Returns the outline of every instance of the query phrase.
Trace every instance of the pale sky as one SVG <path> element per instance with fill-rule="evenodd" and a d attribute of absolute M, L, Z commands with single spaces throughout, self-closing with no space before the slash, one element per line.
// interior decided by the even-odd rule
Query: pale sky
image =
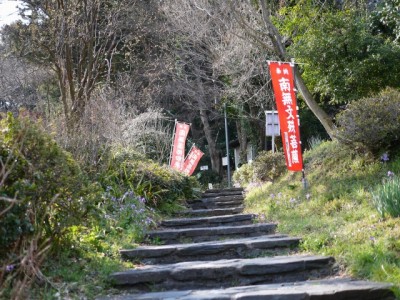
<path fill-rule="evenodd" d="M 0 27 L 1 27 L 6 24 L 8 24 L 14 21 L 19 18 L 18 13 L 17 5 L 20 4 L 20 1 L 12 0 L 0 0 Z"/>

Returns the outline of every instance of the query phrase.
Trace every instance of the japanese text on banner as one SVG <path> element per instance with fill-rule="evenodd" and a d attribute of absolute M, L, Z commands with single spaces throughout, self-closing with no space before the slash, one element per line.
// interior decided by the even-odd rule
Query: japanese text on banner
<path fill-rule="evenodd" d="M 201 158 L 204 154 L 201 150 L 194 146 L 193 146 L 189 152 L 189 153 L 186 159 L 185 160 L 183 167 L 183 173 L 190 176 L 191 175 L 192 175 L 198 164 Z"/>
<path fill-rule="evenodd" d="M 303 166 L 299 126 L 299 119 L 297 113 L 297 108 L 296 99 L 294 91 L 293 71 L 290 63 L 274 62 L 269 62 L 269 65 L 272 82 L 280 123 L 283 147 L 285 155 L 286 163 L 288 170 L 295 171 L 303 171 Z"/>
<path fill-rule="evenodd" d="M 176 170 L 181 171 L 182 171 L 184 162 L 185 154 L 186 139 L 190 128 L 189 124 L 177 122 L 175 128 L 175 133 L 174 142 L 173 146 L 171 159 L 170 163 L 170 167 Z"/>

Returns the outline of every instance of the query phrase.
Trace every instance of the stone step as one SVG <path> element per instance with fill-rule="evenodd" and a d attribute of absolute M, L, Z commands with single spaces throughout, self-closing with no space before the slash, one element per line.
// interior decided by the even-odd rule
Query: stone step
<path fill-rule="evenodd" d="M 274 233 L 277 225 L 274 223 L 259 223 L 257 224 L 235 226 L 204 227 L 194 228 L 172 229 L 149 231 L 145 237 L 149 240 L 155 240 L 164 244 L 184 243 L 188 243 L 210 241 L 229 238 L 251 237 Z"/>
<path fill-rule="evenodd" d="M 244 191 L 243 188 L 231 187 L 232 188 L 215 189 L 211 189 L 205 190 L 204 194 L 205 193 L 213 193 L 230 192 L 242 192 Z"/>
<path fill-rule="evenodd" d="M 268 235 L 257 237 L 250 237 L 239 239 L 198 243 L 169 245 L 161 246 L 143 246 L 130 250 L 120 250 L 122 258 L 137 260 L 146 263 L 173 263 L 194 260 L 200 261 L 226 259 L 241 258 L 271 254 L 273 250 L 286 248 L 287 249 L 293 248 L 299 244 L 300 238 L 290 238 L 285 235 Z"/>
<path fill-rule="evenodd" d="M 219 201 L 217 197 L 216 200 L 211 200 L 208 198 L 204 199 L 194 200 L 187 202 L 188 206 L 192 208 L 193 209 L 203 209 L 224 208 L 230 208 L 239 206 L 243 204 L 243 199 L 237 199 L 225 200 Z"/>
<path fill-rule="evenodd" d="M 174 264 L 158 265 L 151 265 L 116 273 L 111 274 L 111 279 L 116 286 L 127 286 L 142 290 L 157 289 L 155 290 L 171 289 L 194 289 L 217 288 L 257 284 L 300 281 L 327 275 L 332 273 L 331 268 L 334 262 L 333 257 L 319 256 L 306 256 L 286 256 L 269 258 L 237 259 L 210 261 L 199 261 L 183 262 Z"/>
<path fill-rule="evenodd" d="M 229 215 L 234 214 L 239 214 L 243 212 L 244 208 L 243 206 L 236 206 L 238 207 L 225 208 L 205 209 L 190 209 L 183 211 L 179 212 L 179 214 L 184 215 L 186 215 L 194 217 L 215 216 Z"/>
<path fill-rule="evenodd" d="M 209 227 L 233 225 L 245 225 L 252 224 L 255 217 L 255 214 L 238 214 L 234 215 L 228 215 L 207 217 L 189 218 L 181 218 L 165 220 L 161 221 L 160 226 L 166 228 L 164 227 L 173 228 L 187 228 Z"/>
<path fill-rule="evenodd" d="M 231 196 L 227 196 L 209 197 L 205 197 L 197 199 L 191 199 L 186 201 L 186 203 L 190 205 L 192 204 L 201 202 L 201 203 L 220 202 L 230 202 L 234 201 L 238 202 L 242 202 L 244 201 L 244 197 L 241 195 L 235 195 Z"/>
<path fill-rule="evenodd" d="M 347 279 L 329 279 L 325 280 L 316 280 L 290 283 L 235 287 L 223 289 L 205 290 L 195 290 L 173 291 L 160 292 L 131 295 L 126 295 L 116 296 L 111 299 L 117 300 L 158 300 L 165 299 L 188 300 L 392 300 L 397 299 L 390 289 L 392 285 L 366 281 L 362 281 Z M 111 298 L 103 298 L 102 300 L 110 299 Z"/>
<path fill-rule="evenodd" d="M 230 195 L 226 196 L 222 196 L 210 197 L 205 197 L 203 196 L 202 198 L 198 199 L 189 200 L 188 202 L 192 201 L 196 201 L 200 200 L 205 201 L 227 201 L 240 200 L 244 200 L 244 196 L 242 195 Z"/>
<path fill-rule="evenodd" d="M 203 197 L 213 197 L 226 196 L 239 195 L 243 195 L 243 189 L 239 188 L 240 189 L 235 189 L 217 190 L 208 190 L 203 193 Z"/>

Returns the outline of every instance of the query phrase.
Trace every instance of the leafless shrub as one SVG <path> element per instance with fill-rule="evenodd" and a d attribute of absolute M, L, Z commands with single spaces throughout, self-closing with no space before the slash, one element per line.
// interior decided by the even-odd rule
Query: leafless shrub
<path fill-rule="evenodd" d="M 41 97 L 39 91 L 39 87 L 44 81 L 49 80 L 50 74 L 45 68 L 41 68 L 28 63 L 21 59 L 11 56 L 6 56 L 0 48 L 0 111 L 12 111 L 16 113 L 22 107 L 29 109 L 35 108 Z"/>
<path fill-rule="evenodd" d="M 49 125 L 51 130 L 55 131 L 57 141 L 66 149 L 72 152 L 75 158 L 88 164 L 94 167 L 100 162 L 104 153 L 112 146 L 119 145 L 124 147 L 129 146 L 134 148 L 138 151 L 160 162 L 166 162 L 168 156 L 172 132 L 171 123 L 162 113 L 160 109 L 150 109 L 140 114 L 141 107 L 136 106 L 133 98 L 135 94 L 133 90 L 134 86 L 126 84 L 120 82 L 118 91 L 108 86 L 101 89 L 96 90 L 91 100 L 86 107 L 83 118 L 77 128 L 77 132 L 71 135 L 66 129 L 66 122 L 61 118 L 53 119 Z"/>
<path fill-rule="evenodd" d="M 159 109 L 150 109 L 146 112 L 138 115 L 131 119 L 126 120 L 123 127 L 122 135 L 122 139 L 119 141 L 121 145 L 134 147 L 138 151 L 146 155 L 151 158 L 156 160 L 160 163 L 166 162 L 169 156 L 170 147 L 172 138 L 172 123 L 163 115 Z"/>

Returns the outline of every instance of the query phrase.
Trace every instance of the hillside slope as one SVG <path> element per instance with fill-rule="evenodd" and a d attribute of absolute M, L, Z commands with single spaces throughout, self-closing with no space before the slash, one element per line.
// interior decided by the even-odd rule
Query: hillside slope
<path fill-rule="evenodd" d="M 304 188 L 300 173 L 287 173 L 273 183 L 258 184 L 255 188 L 249 189 L 246 199 L 246 211 L 259 214 L 259 219 L 279 222 L 279 231 L 304 237 L 300 248 L 305 252 L 335 256 L 338 260 L 343 273 L 358 278 L 389 282 L 396 284 L 400 283 L 400 218 L 380 215 L 372 199 L 372 194 L 385 183 L 396 178 L 396 174 L 400 174 L 400 158 L 390 160 L 386 162 L 381 162 L 366 156 L 361 156 L 352 150 L 347 149 L 335 142 L 324 142 L 305 153 L 305 168 L 308 187 Z M 397 295 L 400 296 L 400 291 L 397 287 Z"/>

